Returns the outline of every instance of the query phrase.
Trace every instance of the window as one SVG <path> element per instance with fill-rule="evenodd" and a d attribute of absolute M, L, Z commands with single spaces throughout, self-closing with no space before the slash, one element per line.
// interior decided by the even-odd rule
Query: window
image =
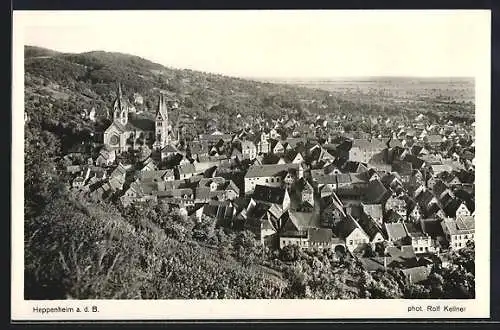
<path fill-rule="evenodd" d="M 353 240 L 349 240 L 349 245 L 353 245 Z"/>
<path fill-rule="evenodd" d="M 265 179 L 265 182 L 268 183 L 270 181 L 267 179 Z"/>

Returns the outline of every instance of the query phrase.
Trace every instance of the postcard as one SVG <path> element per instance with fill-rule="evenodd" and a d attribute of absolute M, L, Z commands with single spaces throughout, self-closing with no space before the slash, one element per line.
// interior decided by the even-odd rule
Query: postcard
<path fill-rule="evenodd" d="M 153 11 L 13 11 L 12 205 L 12 321 L 350 319 L 418 318 L 431 319 L 489 318 L 490 293 L 490 12 L 485 10 L 229 10 Z"/>

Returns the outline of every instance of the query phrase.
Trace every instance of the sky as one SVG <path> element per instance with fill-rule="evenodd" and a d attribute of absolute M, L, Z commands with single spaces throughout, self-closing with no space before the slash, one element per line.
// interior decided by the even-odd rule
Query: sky
<path fill-rule="evenodd" d="M 382 76 L 449 77 L 473 77 L 485 59 L 485 50 L 490 41 L 490 13 L 486 11 L 353 11 L 325 10 L 303 11 L 104 11 L 14 12 L 14 28 L 15 38 L 22 38 L 25 45 L 34 45 L 65 52 L 83 52 L 97 50 L 120 52 L 136 55 L 170 67 L 190 69 L 242 77 L 269 78 L 324 78 Z"/>

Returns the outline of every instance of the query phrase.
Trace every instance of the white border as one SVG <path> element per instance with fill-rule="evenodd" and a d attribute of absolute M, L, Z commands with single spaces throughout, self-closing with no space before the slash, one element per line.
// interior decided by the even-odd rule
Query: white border
<path fill-rule="evenodd" d="M 23 28 L 33 22 L 23 20 L 22 12 L 13 12 L 13 53 L 12 170 L 12 269 L 11 318 L 16 321 L 27 320 L 132 320 L 245 319 L 264 319 L 387 318 L 487 318 L 490 314 L 490 230 L 489 226 L 490 212 L 490 69 L 490 37 L 491 15 L 489 11 L 468 11 L 480 17 L 477 21 L 483 34 L 477 36 L 484 56 L 478 65 L 475 77 L 476 85 L 476 183 L 476 238 L 476 268 L 476 299 L 472 300 L 342 300 L 184 300 L 132 301 L 96 300 L 28 301 L 23 299 L 24 281 L 24 228 L 23 213 L 24 187 L 23 181 L 24 139 L 24 118 L 23 114 L 24 98 L 24 55 Z M 60 313 L 42 314 L 33 312 L 33 307 L 90 307 L 94 305 L 98 307 L 99 313 Z M 408 312 L 409 306 L 422 306 L 425 311 L 427 305 L 456 306 L 465 307 L 466 311 L 461 313 L 445 312 Z"/>

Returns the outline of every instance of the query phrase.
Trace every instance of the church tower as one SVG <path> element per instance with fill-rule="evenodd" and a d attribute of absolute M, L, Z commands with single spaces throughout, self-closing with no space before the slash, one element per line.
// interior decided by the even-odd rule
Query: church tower
<path fill-rule="evenodd" d="M 113 121 L 120 124 L 124 126 L 127 124 L 128 120 L 128 108 L 127 103 L 123 98 L 122 92 L 121 85 L 122 84 L 118 83 L 117 90 L 117 97 L 114 102 L 113 107 Z"/>
<path fill-rule="evenodd" d="M 170 135 L 169 137 L 170 129 L 167 105 L 164 99 L 164 94 L 160 93 L 157 112 L 156 111 L 155 124 L 155 141 L 154 145 L 155 149 L 159 149 L 160 150 L 166 146 L 170 141 Z"/>

